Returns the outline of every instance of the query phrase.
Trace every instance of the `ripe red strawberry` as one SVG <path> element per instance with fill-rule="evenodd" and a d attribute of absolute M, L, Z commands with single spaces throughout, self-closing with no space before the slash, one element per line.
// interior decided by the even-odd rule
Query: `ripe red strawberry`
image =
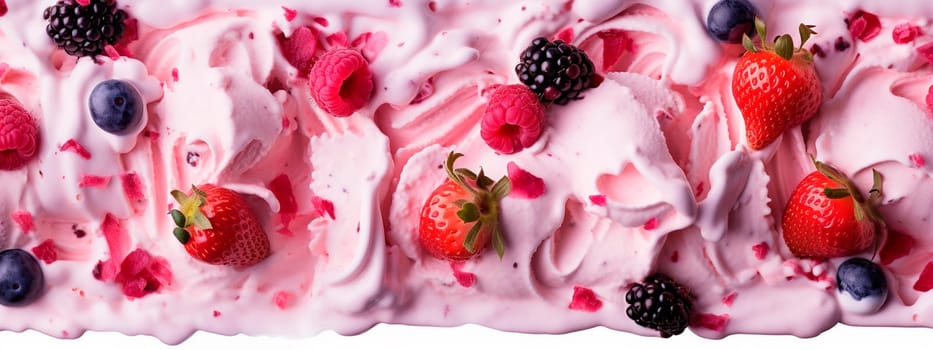
<path fill-rule="evenodd" d="M 243 267 L 251 266 L 263 260 L 269 255 L 270 245 L 267 237 L 255 215 L 237 192 L 209 184 L 198 187 L 192 186 L 192 193 L 188 194 L 175 190 L 170 193 L 180 205 L 180 209 L 169 211 L 176 226 L 173 233 L 192 257 L 210 264 Z"/>
<path fill-rule="evenodd" d="M 881 199 L 882 179 L 880 173 L 874 171 L 874 184 L 866 200 L 854 183 L 838 170 L 826 164 L 814 161 L 817 169 L 804 178 L 797 186 L 791 196 L 784 212 L 782 226 L 785 243 L 794 255 L 800 258 L 828 258 L 855 255 L 879 243 L 879 237 L 885 229 L 885 223 L 876 208 Z"/>
<path fill-rule="evenodd" d="M 481 171 L 477 174 L 463 168 L 454 169 L 454 163 L 463 154 L 451 152 L 446 162 L 445 166 L 449 179 L 433 191 L 426 201 L 421 213 L 419 240 L 423 248 L 432 255 L 440 259 L 455 260 L 467 260 L 481 253 L 491 240 L 500 259 L 504 252 L 504 242 L 499 224 L 499 200 L 506 197 L 511 189 L 511 183 L 508 177 L 504 176 L 495 183 Z"/>
<path fill-rule="evenodd" d="M 733 96 L 745 120 L 747 144 L 753 149 L 761 149 L 775 141 L 785 131 L 798 125 L 814 116 L 822 102 L 822 93 L 820 80 L 813 66 L 813 59 L 809 50 L 803 49 L 803 45 L 813 32 L 810 26 L 800 24 L 801 45 L 796 49 L 790 36 L 786 34 L 777 37 L 773 44 L 763 42 L 760 48 L 755 46 L 746 34 L 743 39 L 743 44 L 748 51 L 739 60 L 735 68 L 732 85 Z M 755 23 L 760 38 L 767 38 L 764 23 L 756 17 Z"/>

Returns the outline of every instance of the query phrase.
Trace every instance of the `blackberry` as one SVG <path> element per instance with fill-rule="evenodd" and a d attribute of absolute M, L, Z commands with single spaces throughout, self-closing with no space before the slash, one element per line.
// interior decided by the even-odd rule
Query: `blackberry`
<path fill-rule="evenodd" d="M 520 81 L 531 89 L 543 103 L 553 103 L 564 105 L 570 100 L 582 99 L 581 93 L 591 87 L 591 80 L 595 70 L 593 64 L 587 56 L 585 52 L 560 40 L 550 41 L 542 37 L 533 40 L 530 46 L 525 49 L 521 55 L 521 62 L 516 65 L 515 69 Z"/>
<path fill-rule="evenodd" d="M 660 331 L 661 336 L 665 338 L 680 334 L 686 329 L 692 308 L 691 296 L 688 290 L 675 282 L 667 276 L 660 273 L 656 273 L 646 278 L 643 284 L 634 284 L 627 293 L 625 299 L 629 305 L 626 311 L 627 316 L 641 326 Z"/>
<path fill-rule="evenodd" d="M 46 8 L 43 14 L 43 18 L 48 21 L 46 31 L 49 37 L 61 48 L 70 55 L 78 57 L 89 56 L 93 57 L 103 53 L 105 46 L 115 44 L 123 34 L 125 29 L 124 21 L 128 16 L 122 9 L 117 9 L 115 0 L 91 0 L 87 6 L 83 6 L 72 0 L 60 0 L 57 4 Z"/>

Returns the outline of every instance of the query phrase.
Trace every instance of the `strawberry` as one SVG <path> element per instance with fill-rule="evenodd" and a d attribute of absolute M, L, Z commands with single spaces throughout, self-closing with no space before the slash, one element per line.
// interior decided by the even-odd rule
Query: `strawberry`
<path fill-rule="evenodd" d="M 192 257 L 210 264 L 243 267 L 251 266 L 263 260 L 269 255 L 270 243 L 258 220 L 245 201 L 237 192 L 210 184 L 206 184 L 199 187 L 193 186 L 190 195 L 174 189 L 171 194 L 180 205 L 180 209 L 171 210 L 170 214 L 177 227 L 173 233 Z"/>
<path fill-rule="evenodd" d="M 419 239 L 422 247 L 429 253 L 437 258 L 458 261 L 469 259 L 480 254 L 491 240 L 500 259 L 504 253 L 504 241 L 499 223 L 499 200 L 506 197 L 511 189 L 511 183 L 508 177 L 504 176 L 495 183 L 480 170 L 478 174 L 463 168 L 454 169 L 454 162 L 464 154 L 451 152 L 445 164 L 448 179 L 433 191 L 426 201 L 421 213 Z"/>
<path fill-rule="evenodd" d="M 785 131 L 800 124 L 814 116 L 822 102 L 821 82 L 813 66 L 812 54 L 802 46 L 813 33 L 812 26 L 801 24 L 799 28 L 801 40 L 800 47 L 794 48 L 793 39 L 787 34 L 777 37 L 772 45 L 763 41 L 761 47 L 756 47 L 746 34 L 743 38 L 743 44 L 747 51 L 739 60 L 735 68 L 732 85 L 733 96 L 745 120 L 747 144 L 753 149 L 761 149 L 775 141 Z M 760 39 L 767 38 L 764 22 L 756 17 L 755 24 Z"/>
<path fill-rule="evenodd" d="M 817 170 L 806 176 L 797 186 L 791 196 L 783 214 L 782 230 L 785 242 L 792 254 L 800 258 L 828 258 L 854 255 L 880 243 L 879 237 L 885 230 L 886 224 L 876 208 L 882 197 L 882 178 L 880 173 L 874 171 L 874 183 L 867 200 L 853 182 L 841 172 L 831 166 L 814 160 Z"/>

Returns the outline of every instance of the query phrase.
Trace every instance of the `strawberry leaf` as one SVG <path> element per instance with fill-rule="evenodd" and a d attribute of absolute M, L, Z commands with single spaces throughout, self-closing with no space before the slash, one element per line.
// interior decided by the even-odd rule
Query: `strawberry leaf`
<path fill-rule="evenodd" d="M 825 163 L 818 161 L 814 160 L 814 162 L 816 169 L 828 178 L 836 182 L 844 184 L 847 180 L 846 176 L 841 172 L 837 169 Z M 811 159 L 816 159 L 812 156 L 811 154 Z"/>
<path fill-rule="evenodd" d="M 477 175 L 475 173 L 468 169 L 464 168 L 459 168 L 455 170 L 455 173 L 475 181 L 477 179 Z"/>
<path fill-rule="evenodd" d="M 766 25 L 764 21 L 759 17 L 755 16 L 754 22 L 755 28 L 759 38 L 763 43 L 765 42 L 767 37 L 766 32 Z"/>
<path fill-rule="evenodd" d="M 463 154 L 451 151 L 448 156 L 447 161 L 446 159 L 445 169 L 447 169 L 449 173 L 450 171 L 455 168 L 453 167 L 456 160 L 463 156 Z"/>
<path fill-rule="evenodd" d="M 196 210 L 194 214 L 190 216 L 190 218 L 194 226 L 200 229 L 204 230 L 213 228 L 209 220 L 200 210 Z"/>
<path fill-rule="evenodd" d="M 833 199 L 838 199 L 845 198 L 851 196 L 851 194 L 848 189 L 842 188 L 824 188 L 824 193 L 828 198 Z"/>
<path fill-rule="evenodd" d="M 747 34 L 743 34 L 743 36 L 742 43 L 744 48 L 749 52 L 758 52 L 758 50 L 755 46 L 752 40 Z"/>
<path fill-rule="evenodd" d="M 196 186 L 192 185 L 192 190 L 193 194 L 197 196 L 198 200 L 198 205 L 199 207 L 204 205 L 205 203 L 206 205 L 206 200 L 207 194 L 198 188 Z"/>
<path fill-rule="evenodd" d="M 457 159 L 463 156 L 463 154 L 451 151 L 444 166 L 446 172 L 450 181 L 452 181 L 475 196 L 479 193 L 464 180 L 464 176 L 470 177 L 471 171 L 464 169 L 460 169 L 454 170 L 454 165 Z"/>
<path fill-rule="evenodd" d="M 180 211 L 176 209 L 172 209 L 169 213 L 173 221 L 177 227 L 182 228 L 187 226 L 186 218 L 184 214 Z"/>
<path fill-rule="evenodd" d="M 499 228 L 498 224 L 496 224 L 493 231 L 492 243 L 495 250 L 501 261 L 504 254 L 505 246 L 503 237 L 500 229 Z"/>
<path fill-rule="evenodd" d="M 865 211 L 861 205 L 859 204 L 858 204 L 854 206 L 855 217 L 857 221 L 863 221 L 866 216 Z"/>
<path fill-rule="evenodd" d="M 872 205 L 877 205 L 875 202 L 880 201 L 881 197 L 883 194 L 883 179 L 882 174 L 875 169 L 872 169 L 873 175 L 873 185 L 869 192 L 869 200 Z"/>
<path fill-rule="evenodd" d="M 504 198 L 508 195 L 511 190 L 511 180 L 506 176 L 504 176 L 495 183 L 490 191 L 496 199 L 500 199 Z"/>
<path fill-rule="evenodd" d="M 484 190 L 488 189 L 489 186 L 493 184 L 493 180 L 487 176 L 485 175 L 484 170 L 480 167 L 480 171 L 478 175 L 477 174 L 476 183 L 477 187 Z"/>
<path fill-rule="evenodd" d="M 455 153 L 451 151 L 448 156 L 447 160 L 444 164 L 444 168 L 450 180 L 455 182 L 463 186 L 464 183 L 461 175 L 458 175 L 454 169 L 454 165 L 457 159 L 458 159 L 464 155 L 460 153 Z"/>
<path fill-rule="evenodd" d="M 176 238 L 181 244 L 186 244 L 190 239 L 190 234 L 184 229 L 179 227 L 175 227 L 173 231 L 173 234 Z"/>
<path fill-rule="evenodd" d="M 462 205 L 461 210 L 457 211 L 457 215 L 462 221 L 466 223 L 478 221 L 480 217 L 480 213 L 479 209 L 475 204 L 471 202 L 467 202 Z"/>
<path fill-rule="evenodd" d="M 177 203 L 181 204 L 185 203 L 188 199 L 188 196 L 184 193 L 178 190 L 172 190 L 170 193 Z"/>
<path fill-rule="evenodd" d="M 473 253 L 475 250 L 476 241 L 482 225 L 482 221 L 478 221 L 470 230 L 467 234 L 464 240 L 464 247 L 468 252 Z"/>
<path fill-rule="evenodd" d="M 200 212 L 200 205 L 198 200 L 189 197 L 189 199 L 181 204 L 181 211 L 186 218 L 185 225 L 186 227 L 192 223 L 191 219 L 196 213 Z"/>
<path fill-rule="evenodd" d="M 787 33 L 778 37 L 775 41 L 775 45 L 774 49 L 776 54 L 789 61 L 793 56 L 794 52 L 794 47 L 792 38 Z"/>
<path fill-rule="evenodd" d="M 799 26 L 799 33 L 801 42 L 800 45 L 801 50 L 808 39 L 812 36 L 811 35 L 816 33 L 811 30 L 812 26 L 808 26 L 802 23 Z"/>

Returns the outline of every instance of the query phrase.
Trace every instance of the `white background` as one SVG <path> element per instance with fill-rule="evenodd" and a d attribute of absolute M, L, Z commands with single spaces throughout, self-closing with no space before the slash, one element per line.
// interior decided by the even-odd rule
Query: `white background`
<path fill-rule="evenodd" d="M 346 349 L 350 348 L 415 350 L 544 349 L 576 350 L 581 349 L 675 349 L 682 350 L 705 349 L 735 349 L 752 350 L 775 349 L 878 349 L 925 348 L 933 337 L 933 329 L 917 328 L 861 328 L 839 325 L 817 337 L 805 339 L 790 336 L 734 335 L 718 340 L 704 339 L 688 333 L 668 339 L 642 337 L 601 328 L 560 335 L 537 335 L 508 333 L 475 326 L 466 326 L 454 328 L 436 328 L 389 325 L 380 325 L 359 336 L 342 336 L 329 332 L 302 339 L 239 336 L 229 337 L 199 332 L 178 346 L 169 346 L 152 337 L 144 336 L 132 337 L 114 333 L 89 332 L 77 340 L 61 340 L 32 331 L 22 333 L 0 332 L 0 343 L 3 349 L 149 349 L 242 349 L 265 350 L 294 349 Z"/>

